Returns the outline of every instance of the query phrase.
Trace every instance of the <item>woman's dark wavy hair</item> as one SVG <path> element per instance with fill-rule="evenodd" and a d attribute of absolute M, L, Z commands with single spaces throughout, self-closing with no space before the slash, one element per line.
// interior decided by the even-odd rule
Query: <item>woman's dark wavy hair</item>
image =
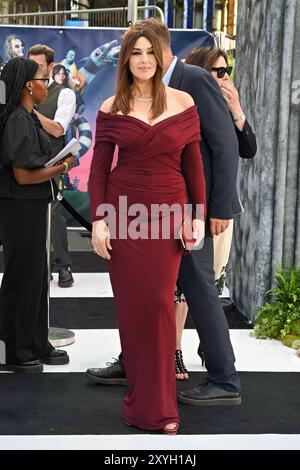
<path fill-rule="evenodd" d="M 10 113 L 19 105 L 21 93 L 27 82 L 33 79 L 38 69 L 38 65 L 35 61 L 25 58 L 18 57 L 10 60 L 4 67 L 0 75 L 1 85 L 1 90 L 5 89 L 5 94 L 0 101 L 0 144 L 1 141 L 5 125 Z M 4 100 L 6 104 L 2 104 Z"/>
<path fill-rule="evenodd" d="M 198 48 L 193 48 L 188 54 L 185 59 L 185 63 L 188 64 L 199 66 L 211 72 L 211 69 L 220 56 L 223 57 L 228 66 L 228 59 L 226 53 L 222 49 L 214 47 L 200 47 Z"/>

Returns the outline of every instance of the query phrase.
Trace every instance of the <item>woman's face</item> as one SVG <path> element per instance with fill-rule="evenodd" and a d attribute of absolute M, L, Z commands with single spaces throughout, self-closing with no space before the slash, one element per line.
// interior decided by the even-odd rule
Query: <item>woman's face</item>
<path fill-rule="evenodd" d="M 63 68 L 61 68 L 54 76 L 54 81 L 59 84 L 62 85 L 63 85 L 64 82 L 66 78 L 66 76 Z"/>
<path fill-rule="evenodd" d="M 47 91 L 48 83 L 48 79 L 44 76 L 43 72 L 39 69 L 35 75 L 33 80 L 30 81 L 32 85 L 32 96 L 35 102 L 38 103 L 45 101 L 47 97 L 48 92 Z"/>
<path fill-rule="evenodd" d="M 148 80 L 152 78 L 155 74 L 157 67 L 157 62 L 154 54 L 152 45 L 150 41 L 145 37 L 141 36 L 134 45 L 129 61 L 129 68 L 134 78 L 138 80 Z"/>
<path fill-rule="evenodd" d="M 212 70 L 211 69 L 211 74 L 218 84 L 221 89 L 222 85 L 223 82 L 227 82 L 230 78 L 227 72 L 225 73 L 223 77 L 218 77 L 218 71 Z M 219 57 L 214 63 L 212 66 L 212 68 L 225 68 L 225 70 L 228 66 L 224 58 L 225 57 L 220 56 Z"/>

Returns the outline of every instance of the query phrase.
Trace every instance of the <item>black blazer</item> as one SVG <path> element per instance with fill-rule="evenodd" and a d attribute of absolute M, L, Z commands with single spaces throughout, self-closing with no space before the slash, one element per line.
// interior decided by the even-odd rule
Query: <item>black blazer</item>
<path fill-rule="evenodd" d="M 255 136 L 250 125 L 246 119 L 243 129 L 241 132 L 235 125 L 236 134 L 238 139 L 239 149 L 239 155 L 242 159 L 243 158 L 249 159 L 254 157 L 256 153 L 257 149 L 256 137 Z"/>
<path fill-rule="evenodd" d="M 169 86 L 189 93 L 193 98 L 197 107 L 200 120 L 201 138 L 200 148 L 202 155 L 206 183 L 207 213 L 208 218 L 231 219 L 235 214 L 235 209 L 238 198 L 236 188 L 236 184 L 239 156 L 239 149 L 237 137 L 234 125 L 226 103 L 217 84 L 208 71 L 196 66 L 185 64 L 178 60 L 171 77 Z"/>
<path fill-rule="evenodd" d="M 243 130 L 241 132 L 235 125 L 235 129 L 238 140 L 239 148 L 239 154 L 241 158 L 248 159 L 252 158 L 255 156 L 257 149 L 256 138 L 248 121 L 246 120 L 244 124 Z M 235 216 L 242 214 L 244 211 L 243 207 L 237 192 L 237 198 L 235 198 L 233 211 Z"/>

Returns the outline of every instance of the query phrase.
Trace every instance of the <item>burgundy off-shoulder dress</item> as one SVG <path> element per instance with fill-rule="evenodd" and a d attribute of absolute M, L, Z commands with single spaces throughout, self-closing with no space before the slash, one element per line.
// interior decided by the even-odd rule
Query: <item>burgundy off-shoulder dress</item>
<path fill-rule="evenodd" d="M 184 111 L 166 118 L 152 125 L 130 115 L 113 115 L 98 111 L 94 151 L 89 178 L 90 201 L 93 221 L 104 218 L 96 215 L 98 206 L 104 203 L 113 204 L 118 217 L 116 235 L 111 241 L 112 246 L 111 259 L 108 263 L 109 273 L 116 303 L 124 365 L 128 382 L 128 389 L 123 404 L 123 413 L 126 422 L 146 430 L 157 430 L 169 423 L 179 422 L 176 394 L 176 385 L 174 359 L 176 340 L 176 329 L 173 297 L 182 251 L 180 244 L 173 233 L 180 228 L 182 218 L 174 222 L 174 215 L 166 216 L 170 225 L 171 237 L 163 239 L 161 228 L 163 216 L 151 222 L 158 234 L 155 238 L 144 238 L 150 234 L 149 218 L 142 217 L 138 226 L 143 238 L 131 239 L 124 236 L 124 229 L 134 220 L 133 216 L 125 217 L 125 208 L 119 204 L 119 196 L 127 196 L 127 205 L 142 203 L 150 210 L 152 204 L 187 204 L 188 196 L 193 203 L 205 205 L 205 185 L 202 161 L 199 148 L 200 134 L 198 112 L 193 105 Z M 116 144 L 119 148 L 117 166 L 111 171 L 112 160 Z"/>

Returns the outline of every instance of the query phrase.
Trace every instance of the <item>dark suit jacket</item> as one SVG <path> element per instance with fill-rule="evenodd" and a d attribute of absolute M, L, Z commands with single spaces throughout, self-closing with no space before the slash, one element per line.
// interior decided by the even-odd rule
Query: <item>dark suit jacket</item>
<path fill-rule="evenodd" d="M 207 71 L 197 66 L 185 64 L 178 60 L 171 77 L 169 86 L 189 93 L 193 98 L 197 107 L 200 120 L 201 134 L 201 141 L 200 146 L 203 162 L 206 182 L 207 214 L 208 218 L 231 219 L 234 215 L 237 199 L 236 184 L 239 156 L 239 147 L 234 125 L 226 103 L 216 82 Z"/>

